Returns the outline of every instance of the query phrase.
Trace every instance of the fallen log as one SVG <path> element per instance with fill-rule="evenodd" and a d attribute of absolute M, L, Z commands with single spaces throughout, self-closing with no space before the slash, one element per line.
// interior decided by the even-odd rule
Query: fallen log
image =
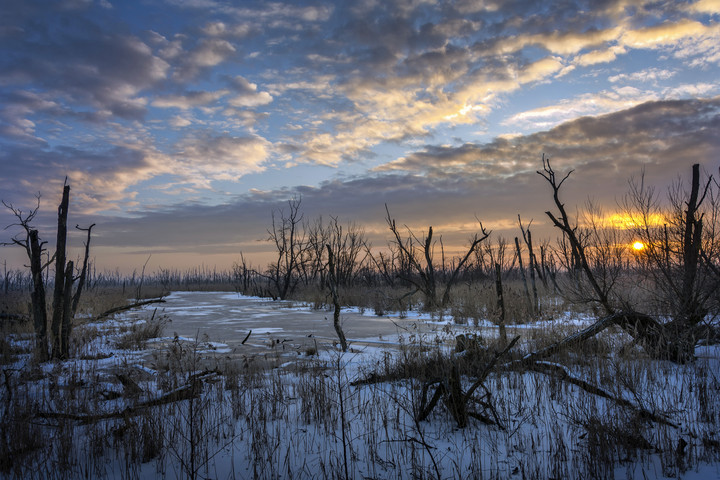
<path fill-rule="evenodd" d="M 635 410 L 643 418 L 675 428 L 680 428 L 677 424 L 671 422 L 665 417 L 652 412 L 627 400 L 613 395 L 609 392 L 580 378 L 573 376 L 565 367 L 560 364 L 542 361 L 532 363 L 528 366 L 530 370 L 549 375 L 553 375 L 561 380 L 577 386 L 589 393 L 595 395 L 608 399 L 623 407 Z"/>
<path fill-rule="evenodd" d="M 101 320 L 113 314 L 129 310 L 151 304 L 156 303 L 165 303 L 166 301 L 163 297 L 154 298 L 137 302 L 131 304 L 112 308 L 102 313 L 95 318 L 95 320 Z"/>
<path fill-rule="evenodd" d="M 122 410 L 95 414 L 79 414 L 64 412 L 40 412 L 36 413 L 36 417 L 47 419 L 67 420 L 76 421 L 82 424 L 89 424 L 104 420 L 118 418 L 125 418 L 138 415 L 149 408 L 195 398 L 200 394 L 199 382 L 205 378 L 218 374 L 214 370 L 193 375 L 189 383 L 158 397 L 149 399 L 127 407 Z"/>

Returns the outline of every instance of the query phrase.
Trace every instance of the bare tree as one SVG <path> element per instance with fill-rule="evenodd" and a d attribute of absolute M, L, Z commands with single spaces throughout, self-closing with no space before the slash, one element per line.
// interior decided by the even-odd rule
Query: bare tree
<path fill-rule="evenodd" d="M 427 309 L 443 308 L 449 303 L 450 289 L 457 280 L 460 273 L 466 265 L 469 258 L 480 245 L 491 234 L 480 224 L 481 235 L 475 234 L 470 242 L 470 246 L 467 251 L 457 262 L 445 283 L 445 288 L 440 300 L 438 300 L 437 287 L 437 274 L 433 259 L 434 253 L 433 232 L 432 225 L 428 229 L 428 234 L 420 240 L 407 226 L 408 236 L 403 240 L 395 221 L 391 216 L 386 204 L 386 222 L 393 235 L 394 246 L 398 249 L 401 265 L 405 264 L 409 267 L 405 272 L 401 271 L 398 275 L 404 280 L 415 286 L 417 291 L 421 291 L 425 297 L 425 305 Z"/>
<path fill-rule="evenodd" d="M 690 358 L 697 340 L 707 334 L 705 318 L 713 309 L 717 313 L 720 282 L 715 265 L 720 257 L 720 244 L 717 238 L 720 213 L 717 188 L 711 175 L 702 183 L 699 165 L 693 166 L 689 193 L 678 180 L 667 192 L 668 206 L 664 206 L 653 188 L 645 186 L 643 175 L 638 182 L 631 178 L 630 192 L 623 201 L 624 211 L 629 219 L 632 232 L 642 243 L 644 248 L 637 256 L 642 276 L 650 280 L 655 294 L 653 300 L 660 312 L 671 315 L 672 320 L 663 325 L 666 334 L 672 338 L 679 355 Z"/>
<path fill-rule="evenodd" d="M 31 296 L 32 313 L 36 344 L 36 351 L 39 361 L 46 361 L 48 357 L 47 312 L 46 302 L 45 285 L 42 272 L 48 265 L 42 266 L 42 258 L 45 242 L 40 241 L 38 231 L 32 227 L 32 222 L 40 209 L 40 196 L 38 193 L 36 206 L 26 214 L 20 209 L 2 201 L 3 205 L 16 217 L 17 223 L 9 225 L 5 229 L 15 226 L 21 227 L 24 233 L 24 238 L 19 235 L 12 238 L 10 243 L 3 243 L 3 245 L 10 245 L 14 244 L 24 248 L 29 258 L 33 290 Z"/>
<path fill-rule="evenodd" d="M 346 339 L 340 323 L 340 311 L 341 307 L 338 294 L 338 278 L 336 274 L 337 269 L 337 265 L 335 262 L 335 255 L 331 245 L 327 243 L 326 247 L 328 255 L 328 284 L 333 301 L 334 308 L 333 315 L 333 325 L 339 339 L 343 353 L 347 351 L 348 347 Z"/>
<path fill-rule="evenodd" d="M 87 232 L 87 237 L 83 247 L 85 247 L 83 265 L 79 276 L 75 294 L 73 295 L 72 304 L 72 318 L 76 314 L 82 292 L 87 280 L 88 265 L 91 237 L 91 232 L 95 224 L 93 223 L 87 228 L 82 228 L 76 225 L 76 229 Z"/>
<path fill-rule="evenodd" d="M 66 347 L 63 343 L 63 336 L 60 332 L 65 329 L 65 323 L 70 321 L 68 317 L 69 313 L 65 308 L 66 300 L 66 288 L 67 282 L 66 261 L 67 220 L 69 205 L 69 199 L 70 187 L 64 184 L 62 199 L 58 209 L 58 216 L 55 259 L 55 274 L 54 291 L 52 307 L 51 329 L 53 336 L 52 357 L 57 358 L 64 357 L 66 353 Z M 72 284 L 72 277 L 73 273 L 70 269 L 69 276 L 69 283 Z"/>
<path fill-rule="evenodd" d="M 267 272 L 264 276 L 269 279 L 274 289 L 277 298 L 284 299 L 295 290 L 299 281 L 299 273 L 305 266 L 308 245 L 306 239 L 306 230 L 303 224 L 303 215 L 300 210 L 301 204 L 301 198 L 294 198 L 288 201 L 288 210 L 281 209 L 272 211 L 272 225 L 268 232 L 268 240 L 274 244 L 277 254 L 277 260 L 271 264 Z"/>

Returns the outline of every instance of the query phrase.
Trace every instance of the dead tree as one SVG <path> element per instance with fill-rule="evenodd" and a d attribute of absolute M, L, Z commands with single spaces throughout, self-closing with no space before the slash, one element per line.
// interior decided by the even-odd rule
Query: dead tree
<path fill-rule="evenodd" d="M 328 256 L 328 285 L 331 292 L 334 307 L 333 316 L 333 325 L 339 339 L 341 347 L 343 352 L 346 352 L 348 347 L 346 339 L 340 323 L 340 307 L 338 292 L 338 287 L 337 266 L 335 262 L 335 258 L 331 244 L 326 245 Z"/>
<path fill-rule="evenodd" d="M 542 280 L 543 276 L 538 264 L 537 259 L 534 252 L 532 240 L 532 234 L 530 228 L 532 220 L 528 223 L 527 227 L 523 226 L 520 215 L 518 215 L 518 221 L 524 241 L 528 249 L 528 256 L 529 266 L 528 266 L 533 294 L 532 309 L 532 314 L 537 315 L 540 313 L 537 287 L 536 282 L 536 271 Z"/>
<path fill-rule="evenodd" d="M 26 251 L 29 260 L 33 287 L 31 295 L 32 314 L 36 340 L 36 349 L 39 361 L 46 361 L 50 356 L 48 350 L 53 358 L 67 358 L 69 354 L 69 340 L 72 322 L 82 291 L 80 286 L 73 296 L 72 289 L 74 278 L 74 262 L 66 260 L 67 236 L 67 219 L 68 215 L 70 186 L 66 184 L 63 189 L 62 199 L 58 209 L 58 218 L 56 250 L 44 265 L 42 260 L 45 242 L 41 241 L 37 230 L 33 228 L 31 223 L 37 215 L 40 205 L 40 195 L 37 196 L 37 206 L 27 214 L 7 203 L 2 203 L 17 218 L 17 223 L 9 226 L 21 226 L 25 237 L 19 236 L 12 238 L 11 244 L 22 246 Z M 45 296 L 47 279 L 42 272 L 52 266 L 54 261 L 55 268 L 54 287 L 50 328 L 51 338 L 48 338 L 48 316 Z M 80 277 L 84 283 L 87 272 L 91 226 L 88 231 L 83 268 Z"/>
<path fill-rule="evenodd" d="M 338 286 L 348 286 L 353 284 L 356 279 L 357 273 L 369 256 L 369 249 L 367 245 L 367 239 L 362 228 L 353 223 L 343 226 L 337 217 L 331 217 L 331 221 L 324 225 L 322 217 L 318 218 L 309 229 L 307 244 L 307 248 L 312 279 L 318 280 L 323 289 L 327 282 L 326 275 L 327 271 L 326 267 L 327 263 L 325 256 L 327 252 L 326 248 L 329 244 L 334 254 L 335 275 Z"/>
<path fill-rule="evenodd" d="M 700 168 L 696 163 L 692 169 L 690 191 L 685 191 L 679 182 L 668 190 L 669 209 L 662 207 L 653 189 L 645 186 L 643 178 L 638 182 L 630 180 L 630 192 L 623 204 L 625 212 L 631 220 L 634 235 L 642 241 L 645 247 L 637 257 L 642 269 L 641 274 L 650 279 L 657 293 L 655 301 L 659 309 L 671 316 L 671 320 L 663 325 L 663 332 L 680 357 L 691 358 L 697 341 L 708 333 L 704 320 L 709 313 L 718 308 L 718 290 L 720 283 L 715 264 L 720 257 L 720 246 L 717 237 L 720 220 L 717 185 L 711 175 L 703 185 L 700 178 Z M 657 224 L 658 220 L 662 221 L 662 228 Z"/>
<path fill-rule="evenodd" d="M 95 225 L 94 223 L 87 228 L 88 229 L 81 228 L 76 224 L 76 229 L 87 232 L 87 237 L 85 242 L 84 257 L 82 268 L 79 276 L 75 294 L 73 294 L 71 315 L 73 319 L 76 314 L 82 292 L 85 286 L 87 277 L 88 266 L 91 237 L 91 231 Z"/>
<path fill-rule="evenodd" d="M 20 226 L 24 233 L 24 237 L 16 236 L 11 239 L 11 243 L 3 243 L 3 245 L 17 245 L 24 248 L 30 262 L 30 266 L 32 282 L 31 303 L 36 346 L 36 353 L 39 361 L 46 361 L 48 357 L 47 312 L 46 302 L 45 283 L 43 277 L 43 271 L 47 266 L 42 264 L 42 258 L 45 242 L 40 241 L 38 231 L 32 227 L 32 222 L 40 209 L 40 196 L 38 193 L 36 206 L 26 214 L 20 209 L 3 201 L 3 205 L 9 210 L 18 222 L 5 227 Z"/>
<path fill-rule="evenodd" d="M 711 184 L 709 180 L 701 194 L 699 166 L 694 165 L 690 194 L 686 197 L 679 193 L 674 196 L 679 249 L 651 247 L 651 253 L 655 259 L 672 257 L 677 265 L 677 269 L 668 269 L 664 276 L 669 286 L 668 291 L 676 296 L 678 308 L 676 312 L 663 312 L 673 314 L 671 321 L 662 323 L 646 313 L 636 311 L 633 305 L 619 300 L 621 295 L 614 291 L 617 285 L 612 276 L 610 282 L 601 282 L 597 273 L 607 266 L 599 262 L 592 266 L 588 259 L 587 237 L 583 238 L 576 226 L 572 226 L 564 205 L 559 198 L 560 188 L 572 171 L 559 180 L 548 159 L 543 156 L 543 171 L 537 171 L 552 187 L 554 203 L 559 213 L 545 212 L 556 227 L 561 230 L 590 288 L 592 296 L 589 301 L 600 306 L 605 312 L 605 319 L 611 318 L 612 322 L 604 321 L 603 325 L 617 324 L 653 357 L 678 362 L 686 362 L 694 358 L 694 348 L 698 338 L 698 328 L 707 313 L 702 302 L 708 298 L 707 289 L 703 290 L 697 282 L 702 248 L 703 217 L 699 209 Z M 640 195 L 643 189 L 637 189 L 635 196 L 638 201 L 629 205 L 640 210 L 639 215 L 648 215 L 647 206 L 652 203 L 647 196 Z M 649 241 L 651 236 L 649 225 L 645 221 L 645 232 Z M 665 245 L 672 245 L 673 241 L 666 241 Z M 673 279 L 676 274 L 680 281 Z"/>
<path fill-rule="evenodd" d="M 465 254 L 461 257 L 448 277 L 445 286 L 441 299 L 438 301 L 436 271 L 433 259 L 433 230 L 431 225 L 428 229 L 428 234 L 422 239 L 418 238 L 408 227 L 408 237 L 403 239 L 395 221 L 391 216 L 387 205 L 385 205 L 386 213 L 386 222 L 393 235 L 393 242 L 399 253 L 401 264 L 405 263 L 409 267 L 406 273 L 398 273 L 401 279 L 415 286 L 417 291 L 423 292 L 425 299 L 425 308 L 431 310 L 438 308 L 444 308 L 449 302 L 451 288 L 457 280 L 461 271 L 465 268 L 468 260 L 473 253 L 490 234 L 480 222 L 481 235 L 475 234 L 471 240 L 470 246 Z"/>
<path fill-rule="evenodd" d="M 66 350 L 63 345 L 61 331 L 65 329 L 66 315 L 65 307 L 67 278 L 66 265 L 67 221 L 68 214 L 70 186 L 64 185 L 63 191 L 62 200 L 58 208 L 58 216 L 55 257 L 55 276 L 51 323 L 51 329 L 53 337 L 52 358 L 59 358 L 64 357 Z M 70 271 L 70 285 L 72 285 L 72 271 Z"/>
<path fill-rule="evenodd" d="M 528 312 L 534 313 L 533 305 L 529 291 L 527 280 L 522 257 L 522 251 L 519 242 L 518 237 L 515 237 L 514 239 L 520 272 L 526 298 L 528 306 Z"/>
<path fill-rule="evenodd" d="M 288 211 L 281 209 L 272 211 L 272 225 L 268 232 L 268 239 L 275 247 L 277 254 L 277 260 L 271 264 L 267 272 L 263 276 L 269 280 L 274 288 L 275 298 L 284 299 L 295 290 L 299 281 L 298 275 L 306 260 L 307 246 L 305 229 L 303 225 L 303 215 L 300 210 L 301 204 L 301 198 L 294 198 L 288 201 Z"/>

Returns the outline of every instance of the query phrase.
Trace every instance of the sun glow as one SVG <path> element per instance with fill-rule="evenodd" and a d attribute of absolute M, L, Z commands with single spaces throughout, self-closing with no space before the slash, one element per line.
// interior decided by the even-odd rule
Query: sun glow
<path fill-rule="evenodd" d="M 612 227 L 623 229 L 631 229 L 644 226 L 653 227 L 662 225 L 667 222 L 661 215 L 653 213 L 644 218 L 640 217 L 635 218 L 629 215 L 622 213 L 615 213 L 606 218 Z"/>
<path fill-rule="evenodd" d="M 632 248 L 636 251 L 641 251 L 645 248 L 645 244 L 643 242 L 637 241 L 633 243 Z"/>

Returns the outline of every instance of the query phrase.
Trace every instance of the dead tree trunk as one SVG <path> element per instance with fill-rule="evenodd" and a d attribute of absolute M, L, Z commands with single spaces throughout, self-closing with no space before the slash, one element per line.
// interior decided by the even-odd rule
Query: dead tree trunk
<path fill-rule="evenodd" d="M 68 217 L 69 197 L 70 187 L 66 184 L 63 189 L 62 200 L 58 208 L 58 221 L 55 260 L 55 279 L 52 312 L 51 328 L 53 339 L 52 358 L 60 358 L 62 354 L 62 339 L 61 332 L 64 316 L 65 307 L 66 267 L 67 215 Z"/>
<path fill-rule="evenodd" d="M 501 268 L 499 263 L 495 263 L 496 290 L 497 298 L 497 303 L 499 311 L 499 332 L 502 343 L 505 344 L 507 343 L 507 336 L 505 324 L 505 316 L 506 316 L 504 299 L 503 292 L 501 273 Z"/>
<path fill-rule="evenodd" d="M 531 284 L 533 293 L 533 313 L 537 316 L 540 312 L 538 295 L 536 282 L 536 278 L 537 262 L 534 254 L 532 240 L 532 236 L 529 227 L 526 232 L 525 239 L 529 252 L 529 268 L 531 280 Z"/>
<path fill-rule="evenodd" d="M 522 280 L 526 298 L 528 306 L 528 311 L 533 313 L 533 309 L 527 281 L 527 277 L 524 268 L 521 248 L 519 242 L 518 237 L 514 238 L 518 260 Z"/>
<path fill-rule="evenodd" d="M 328 253 L 328 259 L 329 279 L 328 284 L 331 291 L 334 306 L 333 319 L 333 324 L 341 345 L 342 351 L 346 352 L 348 347 L 346 339 L 340 323 L 340 306 L 337 288 L 338 288 L 338 284 L 335 266 L 334 255 L 331 247 L 328 243 L 326 246 Z"/>
<path fill-rule="evenodd" d="M 73 261 L 68 261 L 64 275 L 63 306 L 62 317 L 60 329 L 60 345 L 58 358 L 66 360 L 69 356 L 69 341 L 73 318 L 72 311 L 72 285 L 73 281 L 74 265 Z"/>
<path fill-rule="evenodd" d="M 83 229 L 76 225 L 76 229 L 87 232 L 87 238 L 85 244 L 84 257 L 81 271 L 75 293 L 72 299 L 72 304 L 71 317 L 74 317 L 76 313 L 81 295 L 86 282 L 90 247 L 91 235 L 91 231 L 95 224 L 91 224 L 89 228 Z"/>
<path fill-rule="evenodd" d="M 29 243 L 28 254 L 30 258 L 30 263 L 33 286 L 33 290 L 31 296 L 33 320 L 36 339 L 36 349 L 39 362 L 47 361 L 48 357 L 47 314 L 45 286 L 43 281 L 42 266 L 42 245 L 39 239 L 37 230 L 29 230 Z"/>

